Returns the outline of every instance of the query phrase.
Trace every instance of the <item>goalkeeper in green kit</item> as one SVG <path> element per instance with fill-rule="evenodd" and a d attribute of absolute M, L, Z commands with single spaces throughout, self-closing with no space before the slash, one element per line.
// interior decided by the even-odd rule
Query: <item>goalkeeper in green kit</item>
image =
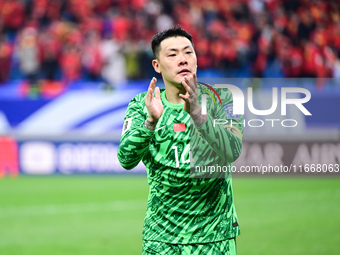
<path fill-rule="evenodd" d="M 231 114 L 232 94 L 226 89 L 216 90 L 209 85 L 198 83 L 196 75 L 197 67 L 197 60 L 191 35 L 178 26 L 158 33 L 152 38 L 152 48 L 155 59 L 151 62 L 156 72 L 161 74 L 165 85 L 165 89 L 156 88 L 156 77 L 151 80 L 148 91 L 135 96 L 129 104 L 125 116 L 118 156 L 121 165 L 128 170 L 134 168 L 141 160 L 146 165 L 148 182 L 150 186 L 143 232 L 143 254 L 198 255 L 236 254 L 236 236 L 240 234 L 239 226 L 234 206 L 231 179 L 228 173 L 221 173 L 216 178 L 216 171 L 210 175 L 205 171 L 196 171 L 208 166 L 214 167 L 231 166 L 241 153 L 243 128 L 243 116 Z M 232 125 L 215 125 L 215 119 L 224 120 Z M 202 95 L 206 95 L 206 111 L 202 111 Z"/>

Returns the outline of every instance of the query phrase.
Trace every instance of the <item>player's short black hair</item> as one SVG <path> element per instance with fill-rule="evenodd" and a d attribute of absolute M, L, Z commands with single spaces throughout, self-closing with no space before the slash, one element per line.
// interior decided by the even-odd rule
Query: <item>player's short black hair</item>
<path fill-rule="evenodd" d="M 193 39 L 192 38 L 191 34 L 184 30 L 179 26 L 177 26 L 160 32 L 154 35 L 151 42 L 151 45 L 154 57 L 158 59 L 159 55 L 160 47 L 161 42 L 166 39 L 172 37 L 176 37 L 180 36 L 185 37 L 190 41 L 193 47 L 194 47 Z"/>

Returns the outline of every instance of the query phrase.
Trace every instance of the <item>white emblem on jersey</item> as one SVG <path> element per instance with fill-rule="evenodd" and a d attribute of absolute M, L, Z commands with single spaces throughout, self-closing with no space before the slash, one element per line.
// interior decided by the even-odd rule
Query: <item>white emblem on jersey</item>
<path fill-rule="evenodd" d="M 165 127 L 167 126 L 162 126 L 162 127 L 155 129 L 155 132 L 164 128 Z"/>
<path fill-rule="evenodd" d="M 130 129 L 132 122 L 132 118 L 127 118 L 124 122 L 123 128 L 122 131 L 122 135 L 127 131 Z"/>

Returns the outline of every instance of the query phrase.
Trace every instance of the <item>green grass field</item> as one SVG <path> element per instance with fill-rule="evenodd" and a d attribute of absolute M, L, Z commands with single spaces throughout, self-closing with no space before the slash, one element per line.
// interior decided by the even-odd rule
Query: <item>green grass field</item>
<path fill-rule="evenodd" d="M 0 255 L 48 255 L 61 254 L 65 255 L 110 254 L 124 255 L 141 254 L 141 234 L 148 190 L 145 176 L 68 176 L 7 178 L 0 180 Z M 233 178 L 236 207 L 242 232 L 237 241 L 239 255 L 302 255 L 339 254 L 340 246 L 340 179 L 319 179 L 313 178 L 257 179 Z"/>

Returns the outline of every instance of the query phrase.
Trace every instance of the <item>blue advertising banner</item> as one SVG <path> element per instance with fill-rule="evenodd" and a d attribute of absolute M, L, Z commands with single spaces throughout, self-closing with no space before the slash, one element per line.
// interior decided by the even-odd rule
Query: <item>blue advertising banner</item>
<path fill-rule="evenodd" d="M 23 174 L 41 175 L 58 174 L 62 174 L 66 175 L 73 174 L 104 174 L 129 172 L 120 166 L 117 156 L 118 143 L 102 142 L 88 142 L 84 141 L 80 142 L 73 142 L 67 141 L 63 142 L 41 141 L 24 141 L 19 143 L 20 172 Z M 144 164 L 140 163 L 137 167 L 132 170 L 133 173 L 146 173 Z"/>

